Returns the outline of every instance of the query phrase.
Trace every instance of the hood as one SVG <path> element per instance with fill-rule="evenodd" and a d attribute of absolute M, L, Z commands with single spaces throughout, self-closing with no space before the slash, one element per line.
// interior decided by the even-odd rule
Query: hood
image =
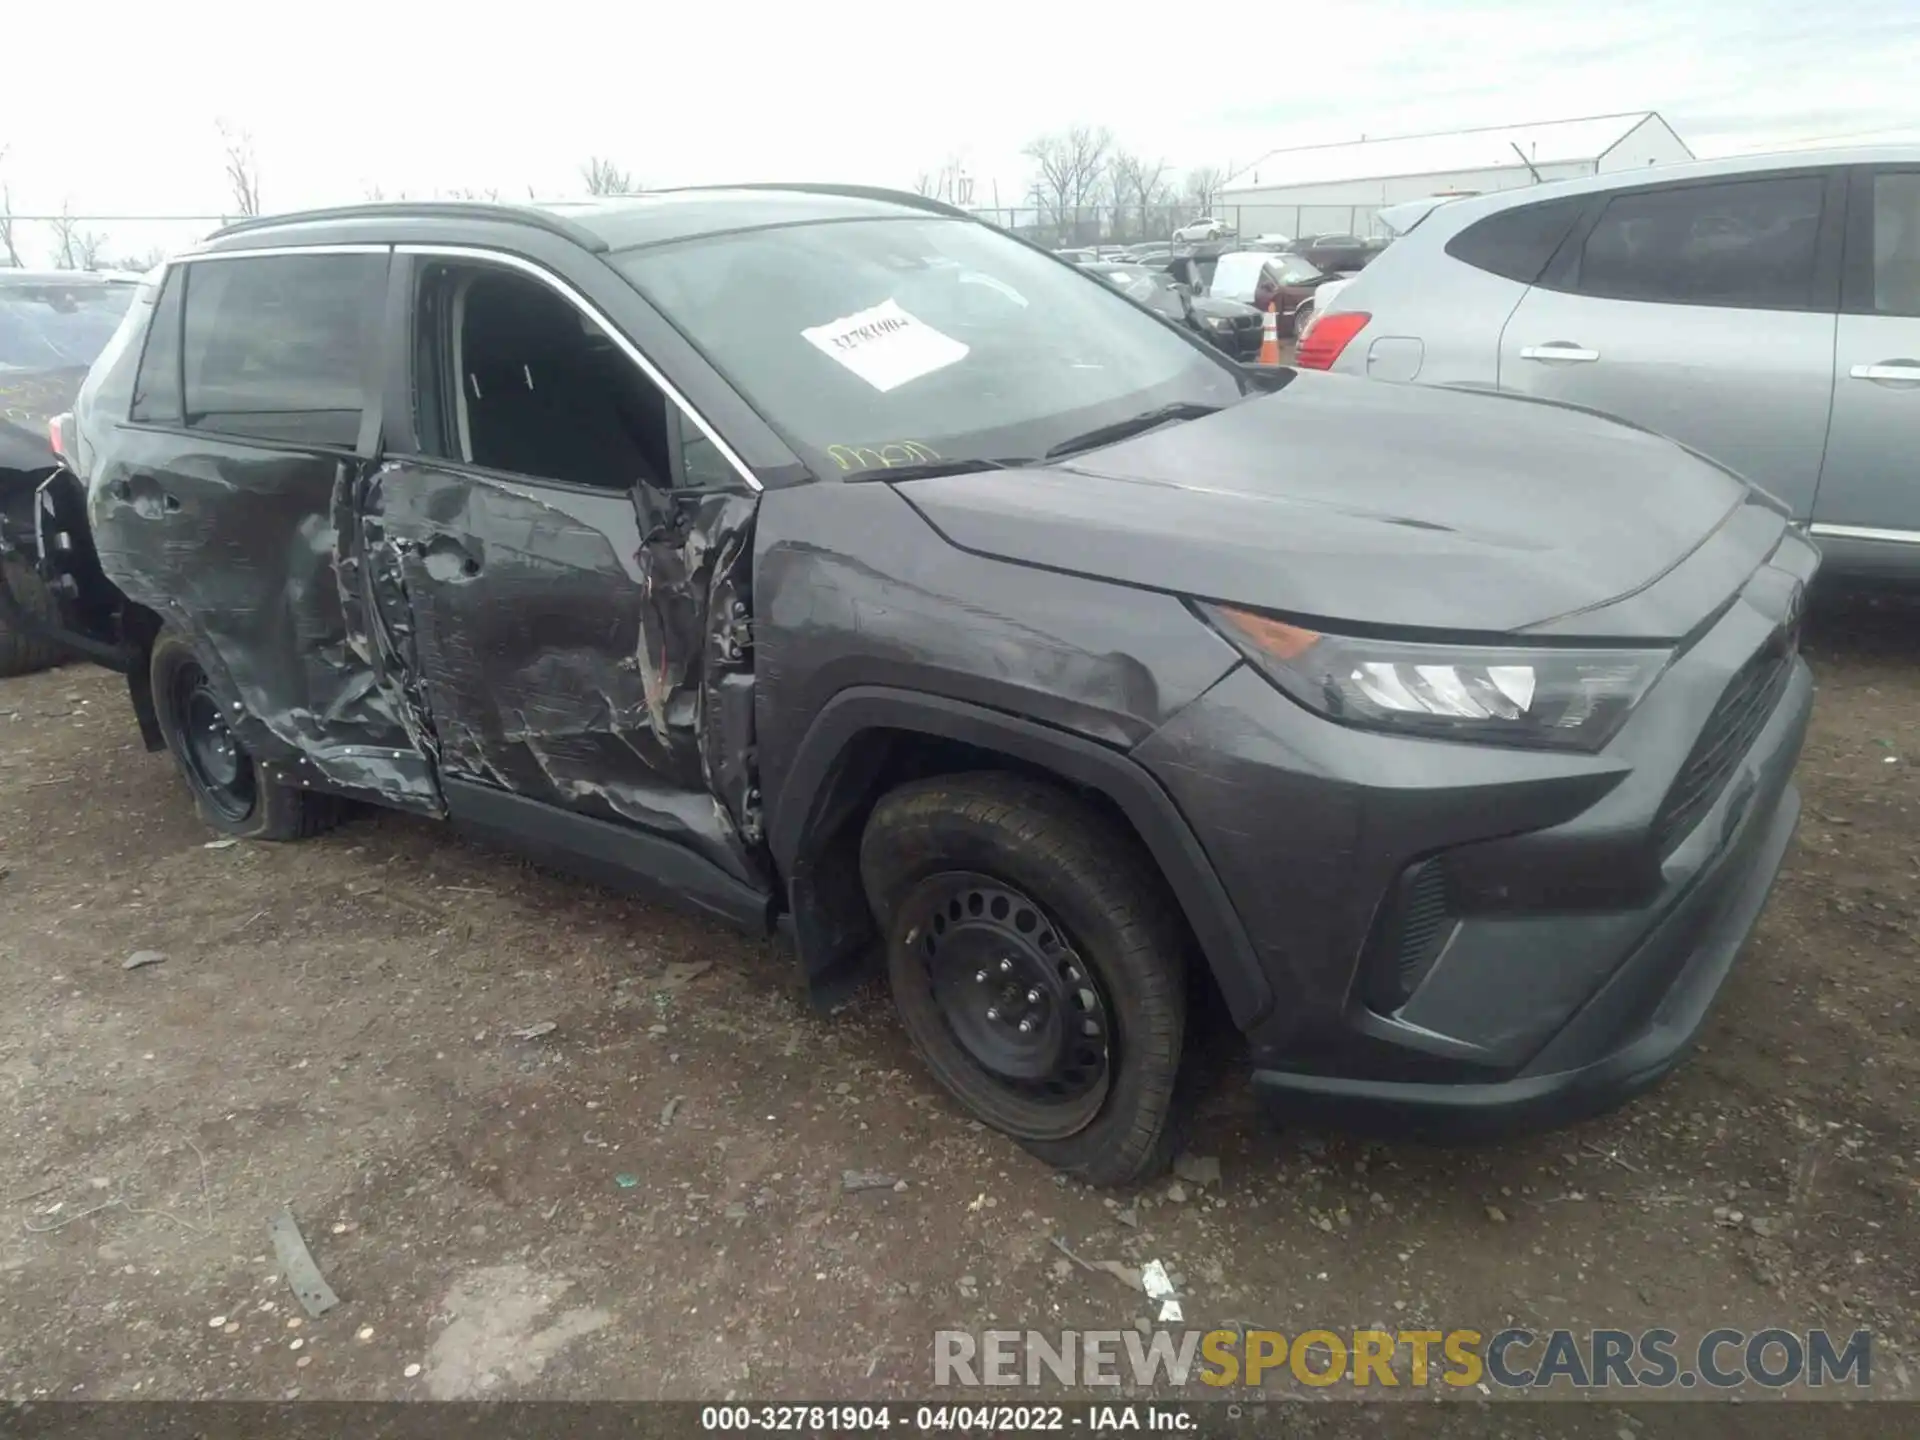
<path fill-rule="evenodd" d="M 0 368 L 0 470 L 40 470 L 57 464 L 48 433 L 48 422 L 55 416 L 72 409 L 87 373 L 85 368 L 34 370 Z"/>
<path fill-rule="evenodd" d="M 1584 633 L 1565 617 L 1596 611 L 1671 572 L 1759 495 L 1736 477 L 1660 436 L 1579 409 L 1525 399 L 1298 372 L 1276 393 L 1047 466 L 900 482 L 896 488 L 950 542 L 975 554 L 1354 627 L 1492 635 L 1560 621 L 1558 635 Z M 1740 556 L 1717 551 L 1716 571 L 1731 560 L 1751 574 L 1778 540 L 1786 519 L 1767 509 L 1764 524 L 1738 526 Z M 1657 626 L 1677 639 L 1732 591 L 1700 598 L 1698 616 L 1660 610 Z M 1591 616 L 1592 634 L 1628 638 L 1621 616 Z"/>

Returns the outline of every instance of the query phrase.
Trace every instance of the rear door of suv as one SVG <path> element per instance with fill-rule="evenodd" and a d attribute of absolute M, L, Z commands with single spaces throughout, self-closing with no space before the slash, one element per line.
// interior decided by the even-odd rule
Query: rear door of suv
<path fill-rule="evenodd" d="M 1849 568 L 1910 574 L 1920 563 L 1920 243 L 1920 165 L 1861 167 L 1850 176 L 1845 268 L 1834 367 L 1834 402 L 1824 467 L 1813 515 L 1813 531 L 1824 547 L 1843 553 Z"/>
<path fill-rule="evenodd" d="M 279 250 L 211 250 L 170 264 L 144 338 L 128 408 L 99 452 L 91 478 L 93 536 L 103 563 L 125 592 L 186 633 L 220 692 L 234 697 L 242 739 L 257 755 L 348 793 L 371 793 L 392 804 L 430 810 L 437 802 L 426 760 L 409 735 L 397 696 L 378 683 L 345 607 L 336 571 L 335 505 L 375 456 L 380 425 L 379 340 L 391 251 L 384 245 L 333 245 Z"/>
<path fill-rule="evenodd" d="M 1710 456 L 1789 502 L 1798 517 L 1809 517 L 1819 480 L 1832 400 L 1844 176 L 1834 167 L 1803 168 L 1637 187 L 1593 197 L 1581 221 L 1508 319 L 1498 348 L 1501 389 L 1588 406 L 1665 434 Z"/>

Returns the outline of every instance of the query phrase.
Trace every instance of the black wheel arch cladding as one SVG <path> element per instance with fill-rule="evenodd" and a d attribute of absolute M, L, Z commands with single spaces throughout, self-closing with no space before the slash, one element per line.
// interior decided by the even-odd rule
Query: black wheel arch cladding
<path fill-rule="evenodd" d="M 879 798 L 881 775 L 865 755 L 876 732 L 892 731 L 960 743 L 1008 757 L 1105 798 L 1131 828 L 1164 878 L 1237 1026 L 1245 1031 L 1273 1008 L 1273 991 L 1238 914 L 1191 829 L 1164 790 L 1143 768 L 1122 753 L 1066 732 L 951 698 L 878 686 L 860 686 L 843 691 L 820 709 L 800 743 L 780 790 L 769 805 L 768 839 L 777 869 L 786 878 L 791 925 L 809 983 L 818 986 L 853 960 L 849 952 L 866 942 L 865 915 L 852 916 L 849 905 L 866 907 L 857 872 L 846 876 L 843 861 L 857 856 L 858 828 L 851 830 L 852 854 L 827 855 L 834 839 Z"/>

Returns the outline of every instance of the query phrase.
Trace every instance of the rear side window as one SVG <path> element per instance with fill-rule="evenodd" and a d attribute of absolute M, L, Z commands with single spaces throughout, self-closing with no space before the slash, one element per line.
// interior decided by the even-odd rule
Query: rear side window
<path fill-rule="evenodd" d="M 385 288 L 386 256 L 336 254 L 197 261 L 187 267 L 183 331 L 185 425 L 192 429 L 313 446 L 350 449 L 355 445 L 368 399 L 365 387 Z"/>
<path fill-rule="evenodd" d="M 182 416 L 180 360 L 182 298 L 185 287 L 185 267 L 170 268 L 160 295 L 154 305 L 135 382 L 130 418 L 134 421 L 157 424 L 180 424 Z"/>
<path fill-rule="evenodd" d="M 1568 198 L 1502 211 L 1478 221 L 1456 235 L 1445 247 L 1447 254 L 1478 269 L 1528 285 L 1535 283 L 1578 219 L 1586 200 L 1579 198 Z"/>
<path fill-rule="evenodd" d="M 1787 310 L 1810 308 L 1825 180 L 1819 173 L 1800 176 L 1656 190 L 1618 196 L 1607 204 L 1582 246 L 1572 289 L 1595 297 L 1668 303 Z"/>

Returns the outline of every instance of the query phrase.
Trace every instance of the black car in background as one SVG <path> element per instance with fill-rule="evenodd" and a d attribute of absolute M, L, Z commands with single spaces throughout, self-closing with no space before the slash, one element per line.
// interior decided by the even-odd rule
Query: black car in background
<path fill-rule="evenodd" d="M 1261 313 L 1250 305 L 1193 293 L 1191 288 L 1163 269 L 1146 265 L 1098 262 L 1082 267 L 1161 315 L 1198 333 L 1228 355 L 1241 360 L 1251 360 L 1258 356 L 1262 335 Z"/>
<path fill-rule="evenodd" d="M 52 663 L 61 651 L 18 620 L 14 605 L 40 616 L 52 613 L 49 593 L 35 572 L 35 492 L 59 465 L 48 430 L 52 417 L 71 410 L 87 371 L 125 317 L 138 285 L 135 277 L 66 271 L 0 270 L 0 578 L 0 676 L 24 674 Z"/>
<path fill-rule="evenodd" d="M 1302 256 L 1318 269 L 1332 274 L 1351 273 L 1361 270 L 1385 248 L 1386 241 L 1369 239 L 1350 235 L 1321 235 L 1296 239 L 1287 249 L 1288 253 Z"/>

